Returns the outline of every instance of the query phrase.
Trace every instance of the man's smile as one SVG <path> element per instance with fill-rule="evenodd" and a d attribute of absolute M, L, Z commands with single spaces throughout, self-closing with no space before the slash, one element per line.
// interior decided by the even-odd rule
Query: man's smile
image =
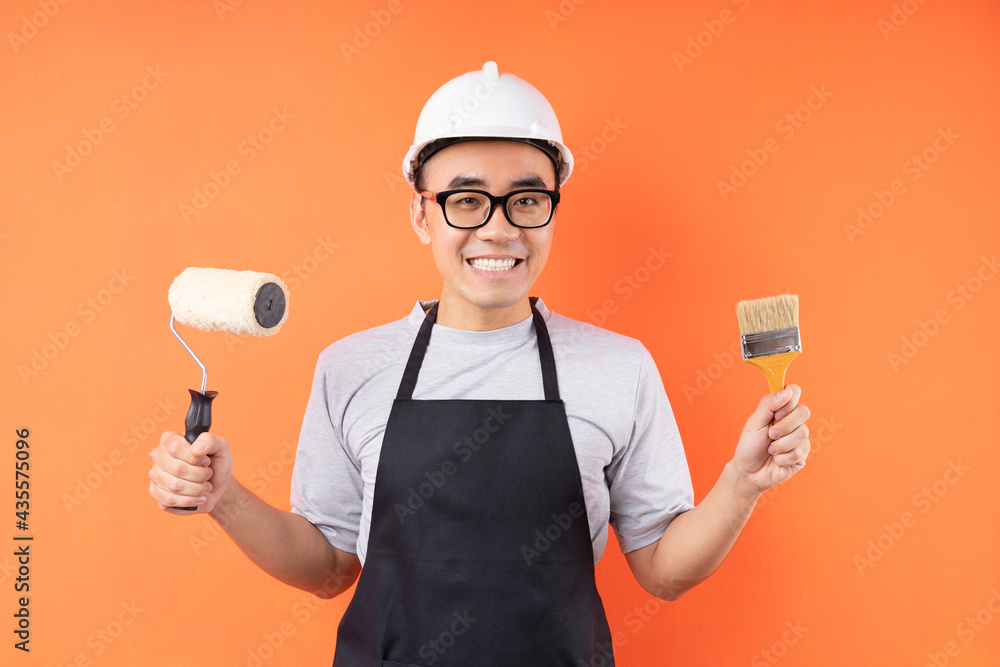
<path fill-rule="evenodd" d="M 506 272 L 511 270 L 523 261 L 522 259 L 509 256 L 482 256 L 467 259 L 466 262 L 475 269 L 481 271 L 494 273 L 499 272 Z"/>

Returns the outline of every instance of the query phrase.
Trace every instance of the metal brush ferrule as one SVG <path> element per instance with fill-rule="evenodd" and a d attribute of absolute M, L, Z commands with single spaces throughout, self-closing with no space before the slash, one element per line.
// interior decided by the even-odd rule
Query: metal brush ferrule
<path fill-rule="evenodd" d="M 798 326 L 772 331 L 741 335 L 740 337 L 744 359 L 766 356 L 801 350 L 800 336 Z"/>

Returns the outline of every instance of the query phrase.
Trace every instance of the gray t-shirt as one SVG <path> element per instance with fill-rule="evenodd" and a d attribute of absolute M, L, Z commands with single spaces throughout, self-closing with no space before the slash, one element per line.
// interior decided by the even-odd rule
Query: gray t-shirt
<path fill-rule="evenodd" d="M 554 351 L 560 396 L 564 403 L 582 481 L 596 564 L 605 550 L 609 521 L 625 553 L 648 545 L 660 538 L 672 518 L 693 507 L 693 491 L 682 443 L 670 405 L 651 355 L 637 340 L 550 312 L 539 298 L 535 306 L 546 321 Z M 292 510 L 314 523 L 336 549 L 357 553 L 363 565 L 366 554 L 375 480 L 384 429 L 413 343 L 429 302 L 417 302 L 408 317 L 345 337 L 320 353 L 298 445 L 291 486 Z M 531 316 L 513 325 L 492 331 L 467 331 L 435 325 L 414 392 L 413 399 L 507 399 L 540 400 L 544 398 L 536 337 Z"/>

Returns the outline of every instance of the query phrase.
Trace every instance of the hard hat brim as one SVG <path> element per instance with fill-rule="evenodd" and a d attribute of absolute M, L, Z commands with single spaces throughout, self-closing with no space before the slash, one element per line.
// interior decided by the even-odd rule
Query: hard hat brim
<path fill-rule="evenodd" d="M 513 137 L 500 134 L 478 136 L 474 135 L 458 137 L 446 137 L 412 145 L 404 158 L 402 167 L 405 178 L 411 187 L 415 187 L 415 172 L 425 164 L 430 157 L 442 149 L 453 144 L 467 141 L 486 140 L 503 140 L 527 143 L 541 150 L 554 162 L 560 186 L 564 184 L 572 172 L 574 163 L 572 154 L 567 147 L 560 142 L 529 137 Z"/>
<path fill-rule="evenodd" d="M 417 154 L 412 163 L 412 170 L 414 174 L 419 169 L 435 154 L 446 147 L 459 143 L 474 141 L 511 141 L 529 144 L 545 153 L 554 164 L 557 176 L 560 172 L 563 162 L 562 153 L 551 141 L 529 138 L 493 137 L 468 136 L 466 137 L 451 137 L 439 139 L 426 144 Z"/>

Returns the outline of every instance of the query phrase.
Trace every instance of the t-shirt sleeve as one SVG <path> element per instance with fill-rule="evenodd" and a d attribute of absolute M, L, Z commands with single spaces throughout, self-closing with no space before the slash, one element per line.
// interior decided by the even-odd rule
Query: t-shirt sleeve
<path fill-rule="evenodd" d="M 293 512 L 303 516 L 317 527 L 334 547 L 350 553 L 356 553 L 362 512 L 363 483 L 360 470 L 344 443 L 340 421 L 334 418 L 335 411 L 331 400 L 328 368 L 329 352 L 324 352 L 319 358 L 300 434 L 292 476 L 290 498 Z"/>
<path fill-rule="evenodd" d="M 608 471 L 610 494 L 610 524 L 615 531 L 624 554 L 651 544 L 661 537 L 669 524 L 676 516 L 694 507 L 691 479 L 679 431 L 659 373 L 649 352 L 643 346 L 639 368 L 632 429 L 625 447 L 612 461 Z"/>

